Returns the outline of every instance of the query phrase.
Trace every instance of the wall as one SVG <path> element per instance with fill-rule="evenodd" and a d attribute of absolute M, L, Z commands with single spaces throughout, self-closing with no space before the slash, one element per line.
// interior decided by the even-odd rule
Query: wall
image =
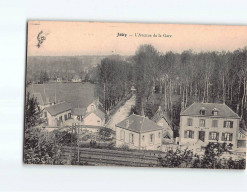
<path fill-rule="evenodd" d="M 69 119 L 68 114 L 71 113 L 71 110 L 68 111 L 64 112 L 59 114 L 55 116 L 50 115 L 49 111 L 48 113 L 47 111 L 48 126 L 57 126 L 57 121 L 58 121 L 60 116 L 62 116 L 62 119 L 64 123 L 65 119 L 64 115 L 67 115 L 67 119 Z"/>
<path fill-rule="evenodd" d="M 166 132 L 168 132 L 172 139 L 173 137 L 173 131 L 165 119 L 161 118 L 163 119 L 161 119 L 157 122 L 157 126 L 158 125 L 164 128 L 163 133 L 164 134 Z"/>
<path fill-rule="evenodd" d="M 96 114 L 92 113 L 90 114 L 86 117 L 84 119 L 84 125 L 89 125 L 98 126 L 102 126 L 104 125 L 104 121 L 99 118 Z M 97 121 L 99 120 L 100 122 L 98 123 Z"/>
<path fill-rule="evenodd" d="M 143 133 L 141 135 L 138 133 L 124 129 L 117 127 L 116 128 L 116 145 L 117 147 L 121 147 L 123 145 L 127 145 L 132 149 L 140 149 L 140 145 L 139 144 L 141 140 L 141 149 L 153 150 L 157 150 L 161 146 L 162 142 L 162 130 Z M 154 134 L 154 143 L 152 144 L 150 144 L 149 139 L 150 134 Z M 134 144 L 130 143 L 130 133 L 134 134 Z M 124 134 L 124 138 L 125 139 L 121 140 L 121 130 L 123 130 Z M 161 134 L 160 139 L 158 136 L 159 132 Z M 142 140 L 142 136 L 144 136 L 144 140 Z"/>

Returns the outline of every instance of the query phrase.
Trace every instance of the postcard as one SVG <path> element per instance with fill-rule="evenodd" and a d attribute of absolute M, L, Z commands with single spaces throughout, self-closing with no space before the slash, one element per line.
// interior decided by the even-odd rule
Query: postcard
<path fill-rule="evenodd" d="M 118 166 L 170 168 L 242 169 L 246 168 L 247 92 L 247 26 L 205 25 L 173 24 L 127 23 L 79 22 L 45 21 L 29 21 L 27 28 L 27 52 L 25 93 L 23 161 L 27 164 L 72 165 L 93 166 Z"/>

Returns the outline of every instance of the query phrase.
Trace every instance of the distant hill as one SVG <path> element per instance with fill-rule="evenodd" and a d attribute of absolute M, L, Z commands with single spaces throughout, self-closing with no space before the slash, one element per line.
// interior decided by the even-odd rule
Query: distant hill
<path fill-rule="evenodd" d="M 123 60 L 124 60 L 129 57 L 125 56 L 113 55 L 108 56 L 104 55 L 99 56 L 95 55 L 93 56 L 86 55 L 84 56 L 31 56 L 27 57 L 27 80 L 30 81 L 34 81 L 35 83 L 39 82 L 40 74 L 41 71 L 44 71 L 48 73 L 50 79 L 53 79 L 59 77 L 65 79 L 72 79 L 75 74 L 79 74 L 80 77 L 82 77 L 82 72 L 89 72 L 99 64 L 101 63 L 101 60 L 107 57 L 112 58 L 119 58 Z"/>
<path fill-rule="evenodd" d="M 31 56 L 27 58 L 27 69 L 35 72 L 37 71 L 46 70 L 47 72 L 51 72 L 60 71 L 65 72 L 69 70 L 78 71 L 82 71 L 86 68 L 89 69 L 96 66 L 100 63 L 102 59 L 106 57 L 107 56 Z"/>

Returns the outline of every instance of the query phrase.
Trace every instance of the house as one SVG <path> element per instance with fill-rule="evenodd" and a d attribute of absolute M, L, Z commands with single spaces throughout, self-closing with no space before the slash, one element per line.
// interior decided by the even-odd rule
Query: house
<path fill-rule="evenodd" d="M 209 103 L 194 103 L 180 113 L 180 119 L 179 142 L 180 145 L 195 145 L 195 144 L 204 146 L 211 142 L 215 142 L 224 143 L 224 142 L 233 144 L 233 148 L 237 148 L 237 143 L 239 127 L 239 121 L 240 119 L 238 115 L 225 104 Z"/>
<path fill-rule="evenodd" d="M 83 121 L 83 119 L 86 114 L 86 108 L 74 108 L 72 111 L 72 117 L 75 119 L 73 120 Z"/>
<path fill-rule="evenodd" d="M 96 99 L 87 106 L 86 112 L 91 112 L 95 110 L 100 107 L 101 110 L 105 110 L 102 108 L 102 105 L 100 101 L 99 102 L 99 98 Z"/>
<path fill-rule="evenodd" d="M 159 107 L 156 113 L 155 113 L 153 118 L 152 119 L 155 123 L 163 128 L 162 135 L 164 136 L 162 136 L 164 140 L 165 141 L 171 143 L 175 142 L 173 141 L 174 139 L 173 140 L 174 135 L 172 127 L 172 123 L 169 118 L 167 114 L 167 113 L 162 110 L 161 106 L 159 106 Z"/>
<path fill-rule="evenodd" d="M 117 147 L 121 147 L 125 145 L 132 149 L 145 150 L 159 150 L 161 149 L 162 141 L 162 135 L 163 127 L 162 127 L 158 125 L 154 122 L 146 117 L 138 115 L 133 114 L 127 118 L 116 125 L 116 145 Z"/>
<path fill-rule="evenodd" d="M 77 75 L 76 75 L 72 78 L 72 82 L 81 82 L 81 78 Z"/>
<path fill-rule="evenodd" d="M 62 78 L 58 78 L 57 77 L 56 82 L 62 82 Z"/>
<path fill-rule="evenodd" d="M 49 107 L 46 107 L 43 112 L 46 119 L 47 119 L 48 125 L 50 127 L 58 127 L 63 126 L 63 123 L 67 120 L 71 118 L 71 114 L 72 108 L 70 104 L 71 103 L 66 102 L 62 102 L 57 104 L 56 104 Z"/>
<path fill-rule="evenodd" d="M 84 121 L 84 125 L 95 126 L 104 126 L 105 124 L 105 113 L 102 109 L 98 108 L 96 108 L 96 109 L 90 112 L 87 112 L 83 120 Z M 93 129 L 92 127 L 91 130 L 96 132 L 97 128 Z"/>

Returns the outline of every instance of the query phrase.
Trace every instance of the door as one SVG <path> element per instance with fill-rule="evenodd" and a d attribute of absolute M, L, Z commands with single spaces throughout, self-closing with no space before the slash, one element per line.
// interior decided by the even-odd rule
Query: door
<path fill-rule="evenodd" d="M 204 143 L 205 139 L 205 131 L 199 131 L 199 140 L 203 141 Z"/>

